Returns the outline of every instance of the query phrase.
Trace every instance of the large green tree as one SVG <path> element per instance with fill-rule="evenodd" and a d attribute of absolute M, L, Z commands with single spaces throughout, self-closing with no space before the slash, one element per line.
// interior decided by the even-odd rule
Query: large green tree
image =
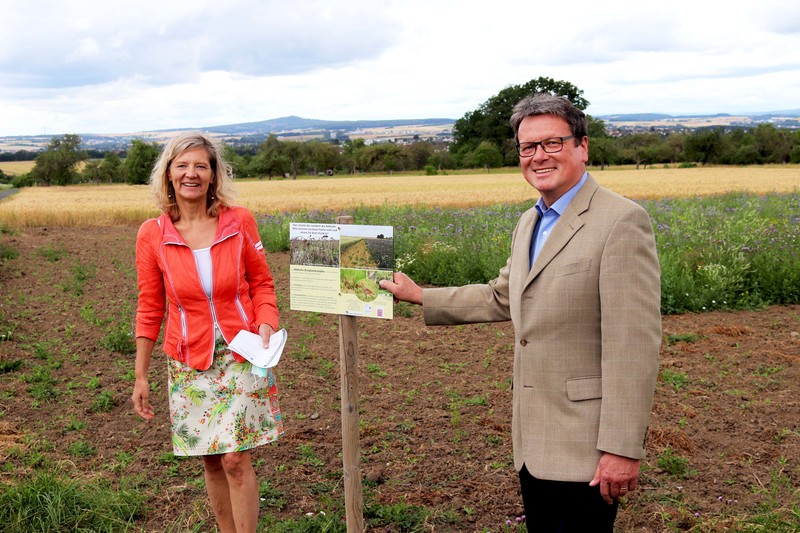
<path fill-rule="evenodd" d="M 468 112 L 454 123 L 452 152 L 458 154 L 473 152 L 482 142 L 487 141 L 493 144 L 502 151 L 508 147 L 508 140 L 513 138 L 514 134 L 509 122 L 514 107 L 522 98 L 535 93 L 547 93 L 566 98 L 581 110 L 585 109 L 590 104 L 583 96 L 583 91 L 567 81 L 554 80 L 548 77 L 539 77 L 524 84 L 508 86 L 479 106 L 476 110 Z"/>
<path fill-rule="evenodd" d="M 590 165 L 595 165 L 600 166 L 601 170 L 607 165 L 609 165 L 616 154 L 614 144 L 606 129 L 605 124 L 602 120 L 588 117 L 588 135 L 590 139 L 588 156 Z"/>
<path fill-rule="evenodd" d="M 109 183 L 116 182 L 125 182 L 125 171 L 122 159 L 119 156 L 116 152 L 110 151 L 105 154 L 104 159 L 99 163 L 101 178 Z"/>
<path fill-rule="evenodd" d="M 639 169 L 642 165 L 646 166 L 655 162 L 658 158 L 659 151 L 657 146 L 662 142 L 659 136 L 654 133 L 647 132 L 645 133 L 636 133 L 625 136 L 621 139 L 621 148 L 622 156 L 636 165 L 636 169 Z"/>
<path fill-rule="evenodd" d="M 260 177 L 266 174 L 271 181 L 273 175 L 283 176 L 289 170 L 289 162 L 283 150 L 283 144 L 275 135 L 270 134 L 267 140 L 259 146 L 257 155 L 251 160 L 251 172 Z"/>
<path fill-rule="evenodd" d="M 86 152 L 80 149 L 81 139 L 77 134 L 66 134 L 66 135 L 53 137 L 46 150 L 36 157 L 34 167 L 31 172 L 32 181 L 45 185 L 67 185 L 74 182 L 78 178 L 77 166 L 79 162 L 84 161 L 88 158 Z"/>
<path fill-rule="evenodd" d="M 466 155 L 464 162 L 465 166 L 470 167 L 483 167 L 488 174 L 491 168 L 500 167 L 503 163 L 503 156 L 498 147 L 489 141 L 484 141 L 479 144 L 477 148 Z"/>
<path fill-rule="evenodd" d="M 358 169 L 364 169 L 364 165 L 363 161 L 366 153 L 366 142 L 362 137 L 345 141 L 343 152 L 343 158 L 351 169 L 353 174 L 357 173 Z"/>
<path fill-rule="evenodd" d="M 293 179 L 297 179 L 298 174 L 306 163 L 308 158 L 308 148 L 305 143 L 297 141 L 287 141 L 283 143 L 283 152 L 289 164 L 289 169 Z"/>
<path fill-rule="evenodd" d="M 122 161 L 119 155 L 112 151 L 106 153 L 102 160 L 91 160 L 86 163 L 81 174 L 82 178 L 86 181 L 98 183 L 109 183 L 126 181 L 124 179 L 125 172 Z"/>
<path fill-rule="evenodd" d="M 417 170 L 423 169 L 433 155 L 434 153 L 434 146 L 427 142 L 421 141 L 417 141 L 403 147 L 412 169 Z"/>
<path fill-rule="evenodd" d="M 694 131 L 686 137 L 685 146 L 685 158 L 689 161 L 702 163 L 702 165 L 718 163 L 722 154 L 725 152 L 727 140 L 721 127 L 699 129 Z"/>
<path fill-rule="evenodd" d="M 157 143 L 147 143 L 138 139 L 132 140 L 132 145 L 125 160 L 125 169 L 128 183 L 133 184 L 147 184 L 154 165 L 159 156 L 160 150 Z"/>
<path fill-rule="evenodd" d="M 329 142 L 314 140 L 309 143 L 309 163 L 313 170 L 314 174 L 332 172 L 337 166 L 340 156 L 338 148 Z"/>
<path fill-rule="evenodd" d="M 248 161 L 244 157 L 240 155 L 228 144 L 223 144 L 221 148 L 222 155 L 224 159 L 230 166 L 235 178 L 243 178 L 248 176 L 250 170 Z"/>

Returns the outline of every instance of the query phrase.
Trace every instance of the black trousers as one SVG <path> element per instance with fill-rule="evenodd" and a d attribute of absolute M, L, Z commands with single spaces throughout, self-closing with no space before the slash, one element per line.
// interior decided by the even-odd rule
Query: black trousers
<path fill-rule="evenodd" d="M 528 532 L 545 533 L 613 533 L 613 527 L 617 512 L 618 505 L 616 501 L 611 506 L 603 500 L 598 486 L 590 487 L 588 482 L 572 482 L 543 480 L 532 477 L 524 464 L 519 475 Z"/>

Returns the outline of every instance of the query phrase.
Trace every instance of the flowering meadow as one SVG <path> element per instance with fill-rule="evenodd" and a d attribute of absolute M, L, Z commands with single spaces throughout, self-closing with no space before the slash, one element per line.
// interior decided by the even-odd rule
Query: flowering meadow
<path fill-rule="evenodd" d="M 799 303 L 800 296 L 800 192 L 764 195 L 738 192 L 721 195 L 639 201 L 652 217 L 662 271 L 662 313 L 667 314 L 716 309 L 741 309 L 773 304 Z M 331 211 L 299 211 L 259 216 L 263 242 L 269 251 L 289 250 L 289 222 L 332 223 L 341 213 L 353 216 L 356 224 L 394 225 L 396 269 L 405 272 L 419 283 L 443 286 L 485 282 L 494 278 L 508 257 L 512 232 L 521 214 L 532 205 L 532 200 L 524 203 L 465 208 L 395 206 L 361 207 L 335 213 Z"/>

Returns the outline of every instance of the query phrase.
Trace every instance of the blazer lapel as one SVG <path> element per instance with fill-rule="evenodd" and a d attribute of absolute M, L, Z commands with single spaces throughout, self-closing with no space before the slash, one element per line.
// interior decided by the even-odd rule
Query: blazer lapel
<path fill-rule="evenodd" d="M 516 230 L 512 245 L 511 256 L 512 260 L 511 265 L 512 270 L 511 274 L 514 279 L 527 285 L 527 280 L 530 270 L 530 248 L 533 237 L 533 231 L 539 218 L 538 211 L 532 206 L 528 212 L 523 215 Z"/>
<path fill-rule="evenodd" d="M 589 207 L 591 199 L 598 187 L 597 182 L 589 175 L 586 181 L 560 217 L 553 230 L 541 250 L 526 279 L 526 286 L 532 282 L 536 277 L 561 251 L 585 223 L 580 217 Z"/>

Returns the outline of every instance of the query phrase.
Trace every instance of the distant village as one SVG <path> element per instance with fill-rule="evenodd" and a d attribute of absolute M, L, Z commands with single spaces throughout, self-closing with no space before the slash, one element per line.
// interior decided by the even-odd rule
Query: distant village
<path fill-rule="evenodd" d="M 385 126 L 328 129 L 314 128 L 300 128 L 271 131 L 247 131 L 225 132 L 225 126 L 208 129 L 198 128 L 226 143 L 235 146 L 258 146 L 272 135 L 282 141 L 304 141 L 319 140 L 341 145 L 351 139 L 363 138 L 366 145 L 389 142 L 401 145 L 422 141 L 438 144 L 448 144 L 453 141 L 452 132 L 453 121 L 445 124 L 435 125 L 420 124 L 399 127 Z M 125 150 L 134 139 L 162 144 L 175 134 L 177 130 L 162 131 L 156 131 L 121 134 L 80 134 L 82 141 L 82 148 L 91 150 L 112 151 Z M 44 150 L 51 139 L 53 135 L 41 135 L 37 136 L 20 136 L 0 137 L 0 152 L 13 152 L 21 150 L 34 151 Z"/>
<path fill-rule="evenodd" d="M 349 127 L 340 122 L 331 127 L 320 126 L 304 127 L 287 127 L 271 130 L 262 126 L 272 121 L 254 123 L 250 130 L 240 125 L 197 128 L 218 138 L 225 143 L 237 146 L 258 146 L 271 135 L 282 141 L 302 141 L 319 140 L 342 144 L 351 139 L 363 138 L 366 145 L 388 142 L 403 145 L 421 141 L 449 145 L 453 140 L 453 120 L 435 119 L 433 124 L 420 120 L 418 125 L 406 120 L 404 125 L 392 125 L 393 121 L 373 121 L 367 126 L 360 126 L 358 122 Z M 777 128 L 800 129 L 800 112 L 795 111 L 786 114 L 741 115 L 677 116 L 649 114 L 598 116 L 604 122 L 609 135 L 616 137 L 637 133 L 662 133 L 687 132 L 702 128 L 720 127 L 725 130 L 754 127 L 759 124 L 771 124 Z M 160 130 L 118 134 L 104 134 L 80 133 L 83 149 L 106 151 L 124 151 L 134 139 L 162 144 L 179 130 Z M 34 136 L 14 136 L 0 137 L 0 152 L 33 151 L 43 150 L 54 135 L 43 134 Z M 326 121 L 315 121 L 322 124 Z"/>

